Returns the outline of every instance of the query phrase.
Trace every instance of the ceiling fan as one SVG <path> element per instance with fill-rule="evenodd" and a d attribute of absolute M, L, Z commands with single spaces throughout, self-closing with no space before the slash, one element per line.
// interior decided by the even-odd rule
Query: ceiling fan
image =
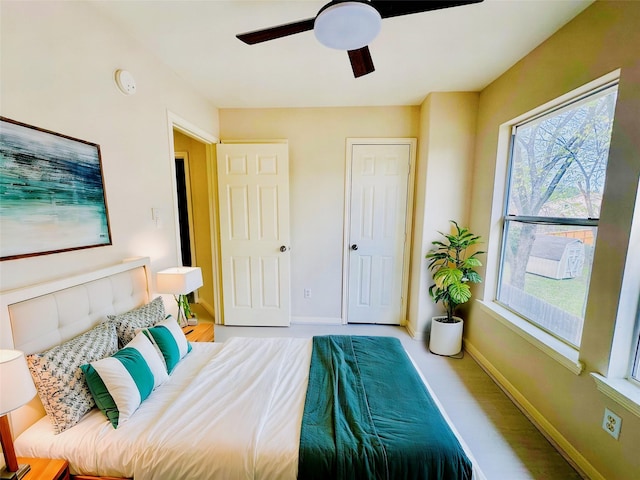
<path fill-rule="evenodd" d="M 368 45 L 380 33 L 381 19 L 482 2 L 484 0 L 334 0 L 321 7 L 316 17 L 259 30 L 236 35 L 236 37 L 247 44 L 251 45 L 303 32 L 313 30 L 318 41 L 327 47 L 347 51 L 355 78 L 371 73 L 375 70 Z"/>

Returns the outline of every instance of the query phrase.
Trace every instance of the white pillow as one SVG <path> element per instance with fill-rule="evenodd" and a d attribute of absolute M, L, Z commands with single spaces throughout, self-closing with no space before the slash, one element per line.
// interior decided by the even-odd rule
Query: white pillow
<path fill-rule="evenodd" d="M 127 344 L 127 348 L 134 348 L 140 352 L 153 374 L 154 378 L 154 389 L 166 381 L 169 377 L 166 370 L 164 359 L 146 336 L 142 333 L 138 333 L 131 342 Z"/>
<path fill-rule="evenodd" d="M 138 334 L 127 346 L 109 357 L 82 366 L 89 387 L 97 405 L 105 414 L 115 428 L 130 418 L 140 405 L 149 396 L 150 392 L 169 378 L 162 360 L 152 344 L 143 334 Z"/>

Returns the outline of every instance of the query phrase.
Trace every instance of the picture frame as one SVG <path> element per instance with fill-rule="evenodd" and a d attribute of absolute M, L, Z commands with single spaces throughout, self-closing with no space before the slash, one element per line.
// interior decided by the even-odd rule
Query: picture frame
<path fill-rule="evenodd" d="M 100 145 L 26 124 L 0 116 L 0 261 L 36 256 L 111 245 L 111 233 L 104 185 Z"/>

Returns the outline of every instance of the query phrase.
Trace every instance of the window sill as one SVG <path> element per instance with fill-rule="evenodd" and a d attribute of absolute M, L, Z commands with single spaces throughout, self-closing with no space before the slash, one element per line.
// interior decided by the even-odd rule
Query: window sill
<path fill-rule="evenodd" d="M 477 300 L 482 310 L 523 338 L 576 375 L 580 375 L 584 368 L 584 364 L 579 361 L 579 354 L 578 350 L 562 342 L 551 335 L 539 329 L 532 324 L 519 317 L 513 313 L 493 302 L 489 302 Z"/>
<path fill-rule="evenodd" d="M 607 378 L 599 374 L 591 372 L 591 375 L 595 380 L 598 390 L 624 407 L 640 418 L 640 388 L 624 378 Z"/>

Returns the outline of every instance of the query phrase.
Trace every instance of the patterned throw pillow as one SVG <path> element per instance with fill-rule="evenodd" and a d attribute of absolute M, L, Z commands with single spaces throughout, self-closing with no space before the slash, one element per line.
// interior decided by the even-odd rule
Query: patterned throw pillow
<path fill-rule="evenodd" d="M 157 297 L 152 301 L 145 305 L 125 313 L 117 315 L 109 315 L 108 318 L 115 321 L 117 326 L 117 332 L 120 348 L 126 346 L 135 336 L 138 331 L 144 328 L 148 328 L 165 319 L 165 309 L 163 301 L 161 297 Z"/>
<path fill-rule="evenodd" d="M 95 404 L 80 366 L 89 362 L 95 361 L 111 355 L 117 351 L 118 345 L 115 324 L 111 321 L 105 321 L 92 329 L 58 346 L 52 348 L 44 352 L 27 356 L 27 361 L 39 395 L 46 412 L 52 422 L 56 435 L 76 424 Z"/>

